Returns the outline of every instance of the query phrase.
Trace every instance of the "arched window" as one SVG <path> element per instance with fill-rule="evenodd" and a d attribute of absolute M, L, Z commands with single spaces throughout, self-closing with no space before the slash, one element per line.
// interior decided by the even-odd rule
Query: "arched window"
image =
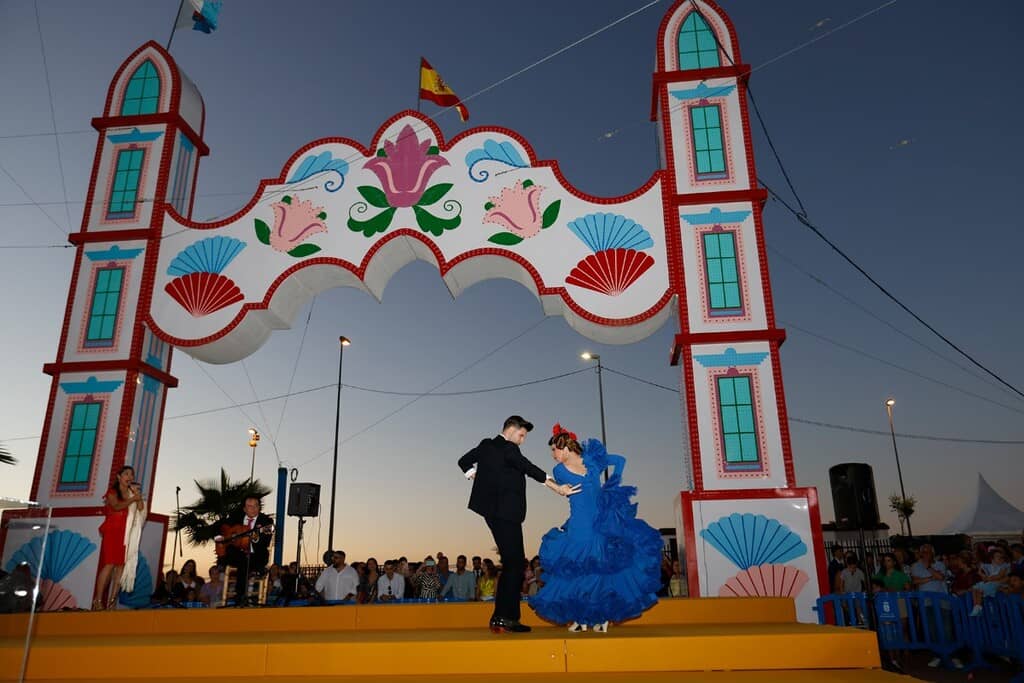
<path fill-rule="evenodd" d="M 146 60 L 135 72 L 128 83 L 121 109 L 121 115 L 135 115 L 156 113 L 158 109 L 160 90 L 160 76 L 151 60 Z"/>
<path fill-rule="evenodd" d="M 691 12 L 684 22 L 680 30 L 678 41 L 679 57 L 679 70 L 688 70 L 715 67 L 720 66 L 719 52 L 715 36 L 711 29 L 703 18 L 697 12 Z"/>

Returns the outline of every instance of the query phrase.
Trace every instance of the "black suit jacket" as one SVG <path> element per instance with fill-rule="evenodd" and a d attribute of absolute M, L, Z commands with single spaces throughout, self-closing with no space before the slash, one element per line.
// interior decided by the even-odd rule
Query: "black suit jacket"
<path fill-rule="evenodd" d="M 251 556 L 250 561 L 252 567 L 265 567 L 269 561 L 269 549 L 273 535 L 272 529 L 267 528 L 255 536 L 255 540 L 250 541 Z M 224 519 L 221 523 L 233 525 L 246 524 L 247 517 L 244 510 L 238 510 Z M 256 516 L 255 527 L 270 527 L 274 521 L 267 515 L 261 512 Z"/>
<path fill-rule="evenodd" d="M 542 483 L 547 479 L 546 473 L 523 456 L 518 446 L 499 435 L 493 438 L 486 439 L 459 459 L 458 464 L 464 474 L 476 464 L 477 469 L 473 482 L 468 508 L 482 516 L 522 523 L 526 515 L 526 475 Z"/>

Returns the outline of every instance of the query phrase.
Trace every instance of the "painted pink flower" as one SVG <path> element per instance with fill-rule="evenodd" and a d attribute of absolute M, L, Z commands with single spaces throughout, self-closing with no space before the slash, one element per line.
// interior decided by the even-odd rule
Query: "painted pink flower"
<path fill-rule="evenodd" d="M 483 222 L 501 225 L 517 236 L 525 239 L 535 236 L 541 231 L 543 217 L 540 208 L 541 194 L 545 188 L 531 183 L 525 186 L 522 181 L 518 181 L 514 186 L 501 189 L 500 196 L 489 199 Z"/>
<path fill-rule="evenodd" d="M 324 221 L 326 215 L 321 207 L 315 207 L 310 200 L 298 201 L 293 198 L 285 196 L 281 202 L 272 203 L 271 207 L 274 213 L 274 224 L 269 237 L 269 243 L 271 247 L 280 252 L 290 252 L 307 239 L 313 235 L 327 231 L 327 227 Z"/>
<path fill-rule="evenodd" d="M 442 167 L 448 166 L 449 162 L 436 153 L 429 154 L 432 146 L 430 138 L 420 142 L 411 125 L 406 125 L 399 133 L 396 142 L 384 141 L 384 156 L 377 156 L 366 163 L 364 167 L 377 175 L 390 207 L 403 208 L 414 206 L 422 196 L 433 173 Z"/>

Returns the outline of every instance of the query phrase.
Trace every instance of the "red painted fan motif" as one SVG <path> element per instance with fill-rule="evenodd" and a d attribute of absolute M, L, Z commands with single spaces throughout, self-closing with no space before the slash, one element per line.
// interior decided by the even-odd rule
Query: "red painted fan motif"
<path fill-rule="evenodd" d="M 202 317 L 242 300 L 243 296 L 237 285 L 229 278 L 218 273 L 202 272 L 193 272 L 174 279 L 165 286 L 165 291 L 194 317 Z"/>
<path fill-rule="evenodd" d="M 809 577 L 804 571 L 792 566 L 777 564 L 764 564 L 750 567 L 729 578 L 719 590 L 719 597 L 795 597 L 809 581 Z"/>
<path fill-rule="evenodd" d="M 632 249 L 616 248 L 597 252 L 588 256 L 579 262 L 566 279 L 567 283 L 595 291 L 610 296 L 618 296 L 630 286 L 654 264 L 654 258 L 643 252 Z"/>
<path fill-rule="evenodd" d="M 40 593 L 43 597 L 41 611 L 59 611 L 65 609 L 77 609 L 78 605 L 76 600 L 72 593 L 59 584 L 49 579 L 43 579 L 40 583 Z"/>

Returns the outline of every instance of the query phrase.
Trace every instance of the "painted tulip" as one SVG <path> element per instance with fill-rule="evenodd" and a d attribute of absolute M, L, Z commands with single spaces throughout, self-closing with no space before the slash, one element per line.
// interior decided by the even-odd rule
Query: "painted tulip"
<path fill-rule="evenodd" d="M 280 252 L 289 252 L 313 235 L 327 231 L 327 227 L 324 222 L 326 216 L 321 207 L 314 207 L 311 201 L 298 201 L 286 196 L 281 202 L 277 202 L 271 205 L 274 215 L 274 224 L 269 237 L 269 243 L 271 247 Z"/>
<path fill-rule="evenodd" d="M 377 175 L 390 207 L 404 208 L 413 206 L 419 201 L 427 187 L 430 177 L 441 167 L 448 166 L 449 162 L 437 154 L 429 154 L 432 144 L 430 138 L 420 142 L 411 125 L 406 125 L 400 132 L 395 142 L 384 141 L 384 156 L 377 156 L 366 163 L 364 167 Z"/>
<path fill-rule="evenodd" d="M 525 239 L 535 236 L 541 231 L 543 217 L 540 208 L 541 193 L 546 189 L 542 186 L 530 184 L 525 187 L 521 181 L 511 187 L 503 188 L 499 196 L 490 198 L 483 222 L 501 225 L 517 236 Z"/>

